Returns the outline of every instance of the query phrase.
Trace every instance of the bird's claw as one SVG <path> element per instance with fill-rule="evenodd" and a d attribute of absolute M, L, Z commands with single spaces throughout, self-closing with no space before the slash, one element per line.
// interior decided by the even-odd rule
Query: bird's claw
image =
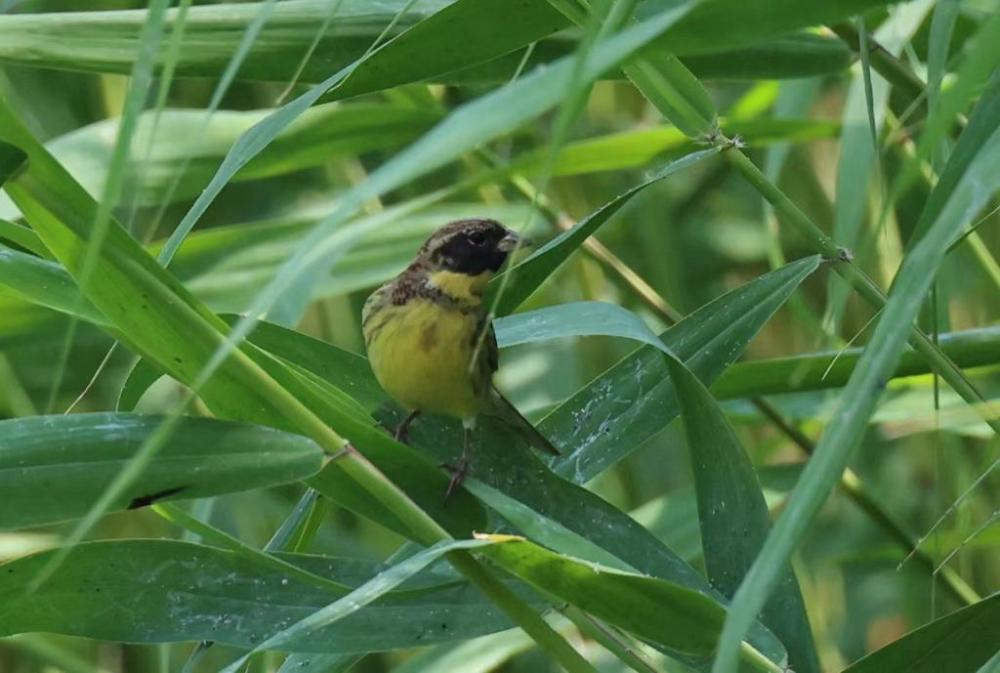
<path fill-rule="evenodd" d="M 440 466 L 451 472 L 451 478 L 444 497 L 446 501 L 461 484 L 469 473 L 469 462 L 466 456 L 462 455 L 456 463 L 445 463 Z"/>

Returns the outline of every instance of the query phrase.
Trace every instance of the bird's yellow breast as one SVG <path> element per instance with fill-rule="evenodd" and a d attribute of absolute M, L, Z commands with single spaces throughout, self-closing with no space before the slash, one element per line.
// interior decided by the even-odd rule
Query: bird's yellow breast
<path fill-rule="evenodd" d="M 471 366 L 479 317 L 473 312 L 464 312 L 452 306 L 441 305 L 429 299 L 415 298 L 401 306 L 385 305 L 370 319 L 368 352 L 369 360 L 376 377 L 387 393 L 408 408 L 462 418 L 474 417 L 482 408 L 481 385 L 473 384 L 478 368 Z"/>

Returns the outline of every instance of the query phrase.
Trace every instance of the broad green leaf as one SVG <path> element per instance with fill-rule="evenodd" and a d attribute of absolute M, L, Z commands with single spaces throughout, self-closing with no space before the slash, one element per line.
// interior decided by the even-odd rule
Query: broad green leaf
<path fill-rule="evenodd" d="M 704 385 L 680 362 L 669 356 L 666 360 L 680 403 L 694 477 L 706 571 L 712 584 L 729 598 L 733 595 L 760 549 L 770 528 L 770 516 L 754 467 L 718 404 Z M 761 611 L 759 619 L 774 632 L 788 650 L 790 667 L 797 671 L 819 671 L 819 665 L 800 589 L 792 569 L 787 565 L 779 586 Z"/>
<path fill-rule="evenodd" d="M 130 414 L 99 413 L 32 417 L 0 421 L 0 489 L 4 494 L 4 506 L 0 513 L 0 528 L 9 529 L 76 518 L 84 515 L 123 466 L 162 421 L 161 417 Z M 202 418 L 185 418 L 140 478 L 112 503 L 111 510 L 141 507 L 162 499 L 187 499 L 253 489 L 301 480 L 319 472 L 322 462 L 322 450 L 309 439 L 270 428 Z"/>
<path fill-rule="evenodd" d="M 272 649 L 286 649 L 292 647 L 359 611 L 452 551 L 478 549 L 495 543 L 491 540 L 473 539 L 443 541 L 419 552 L 380 573 L 353 591 L 278 632 L 270 635 L 248 653 L 226 668 L 224 673 L 237 673 L 253 653 Z"/>
<path fill-rule="evenodd" d="M 871 339 L 841 396 L 841 401 L 795 489 L 754 564 L 734 598 L 713 669 L 714 673 L 727 673 L 735 669 L 739 640 L 762 606 L 779 578 L 780 572 L 840 477 L 860 439 L 869 418 L 904 348 L 912 323 L 941 263 L 948 246 L 1000 187 L 1000 173 L 994 169 L 1000 159 L 1000 128 L 982 123 L 982 115 L 988 115 L 1000 96 L 1000 75 L 995 75 L 962 134 L 975 134 L 978 151 L 969 163 L 962 181 L 951 190 L 924 235 L 906 256 Z M 951 185 L 939 182 L 935 189 L 947 189 Z M 927 208 L 934 209 L 934 200 L 929 198 Z"/>
<path fill-rule="evenodd" d="M 269 635 L 303 619 L 347 593 L 317 587 L 283 571 L 264 567 L 236 553 L 196 544 L 169 540 L 120 540 L 81 543 L 57 573 L 33 594 L 26 590 L 29 581 L 55 552 L 47 551 L 0 565 L 0 635 L 41 631 L 144 644 L 208 639 L 238 647 L 253 648 Z M 289 649 L 303 652 L 344 654 L 399 649 L 464 639 L 509 628 L 511 624 L 477 590 L 433 571 L 412 577 L 386 596 L 349 617 L 299 640 Z M 281 559 L 353 589 L 388 570 L 384 565 L 367 561 L 310 555 L 278 554 Z"/>
<path fill-rule="evenodd" d="M 667 581 L 579 560 L 552 552 L 521 538 L 507 538 L 503 536 L 482 536 L 502 543 L 479 551 L 509 572 L 543 592 L 568 602 L 595 616 L 656 644 L 696 657 L 709 656 L 714 649 L 726 611 L 720 604 L 700 593 Z"/>
<path fill-rule="evenodd" d="M 634 450 L 673 419 L 678 412 L 676 399 L 662 355 L 650 347 L 644 347 L 611 368 L 548 415 L 540 424 L 540 429 L 565 451 L 554 465 L 556 472 L 577 483 L 585 483 Z M 760 277 L 704 306 L 661 335 L 663 341 L 706 385 L 712 382 L 736 359 L 760 328 L 802 282 L 819 267 L 820 257 L 814 256 L 800 260 Z"/>
<path fill-rule="evenodd" d="M 494 323 L 498 345 L 502 348 L 522 344 L 570 336 L 607 336 L 620 337 L 642 342 L 665 352 L 666 348 L 658 336 L 636 315 L 627 309 L 613 303 L 592 301 L 562 304 L 496 319 Z"/>
<path fill-rule="evenodd" d="M 511 312 L 519 305 L 581 245 L 583 241 L 594 233 L 634 196 L 650 185 L 718 152 L 713 148 L 688 155 L 657 170 L 651 177 L 612 200 L 579 222 L 574 227 L 551 240 L 514 268 L 492 281 L 492 286 L 499 295 L 495 311 L 501 316 Z"/>
<path fill-rule="evenodd" d="M 935 673 L 941 671 L 952 673 L 974 673 L 994 656 L 1000 648 L 1000 632 L 996 627 L 1000 619 L 1000 594 L 995 594 L 975 604 L 958 610 L 921 627 L 859 660 L 844 670 L 844 673 L 881 673 L 885 671 L 906 671 L 910 673 Z"/>
<path fill-rule="evenodd" d="M 100 326 L 108 326 L 108 320 L 91 303 L 80 296 L 78 288 L 71 277 L 58 263 L 46 260 L 0 245 L 0 285 L 5 286 L 28 301 L 59 311 Z"/>

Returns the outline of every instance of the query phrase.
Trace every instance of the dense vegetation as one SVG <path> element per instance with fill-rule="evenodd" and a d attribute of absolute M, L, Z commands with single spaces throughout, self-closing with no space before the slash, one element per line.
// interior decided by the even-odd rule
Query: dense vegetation
<path fill-rule="evenodd" d="M 0 8 L 0 672 L 81 673 L 227 671 L 333 672 L 738 671 L 994 671 L 1000 668 L 997 447 L 1000 344 L 1000 215 L 1000 5 L 994 0 L 826 0 L 822 2 L 723 0 L 300 0 L 249 2 L 5 0 Z M 369 292 L 404 267 L 426 235 L 451 218 L 493 216 L 538 242 L 489 288 L 502 353 L 498 384 L 564 453 L 544 460 L 500 423 L 482 423 L 464 488 L 445 501 L 446 464 L 461 450 L 460 423 L 421 417 L 406 447 L 386 432 L 402 415 L 376 384 L 363 356 L 359 308 Z"/>

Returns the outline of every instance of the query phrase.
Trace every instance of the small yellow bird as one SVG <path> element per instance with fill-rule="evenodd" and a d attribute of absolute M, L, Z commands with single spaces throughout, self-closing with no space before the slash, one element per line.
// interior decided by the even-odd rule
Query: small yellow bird
<path fill-rule="evenodd" d="M 482 413 L 501 418 L 537 449 L 558 455 L 558 451 L 493 387 L 492 376 L 498 367 L 498 350 L 494 330 L 482 299 L 487 284 L 519 244 L 517 234 L 491 219 L 464 219 L 448 223 L 435 231 L 419 250 L 413 262 L 396 277 L 375 291 L 366 301 L 362 313 L 362 327 L 369 359 L 374 375 L 387 393 L 411 412 L 394 432 L 397 439 L 406 442 L 409 424 L 423 411 L 462 419 L 465 431 L 462 457 L 453 472 L 448 494 L 462 481 L 468 469 L 468 451 L 477 416 Z"/>

